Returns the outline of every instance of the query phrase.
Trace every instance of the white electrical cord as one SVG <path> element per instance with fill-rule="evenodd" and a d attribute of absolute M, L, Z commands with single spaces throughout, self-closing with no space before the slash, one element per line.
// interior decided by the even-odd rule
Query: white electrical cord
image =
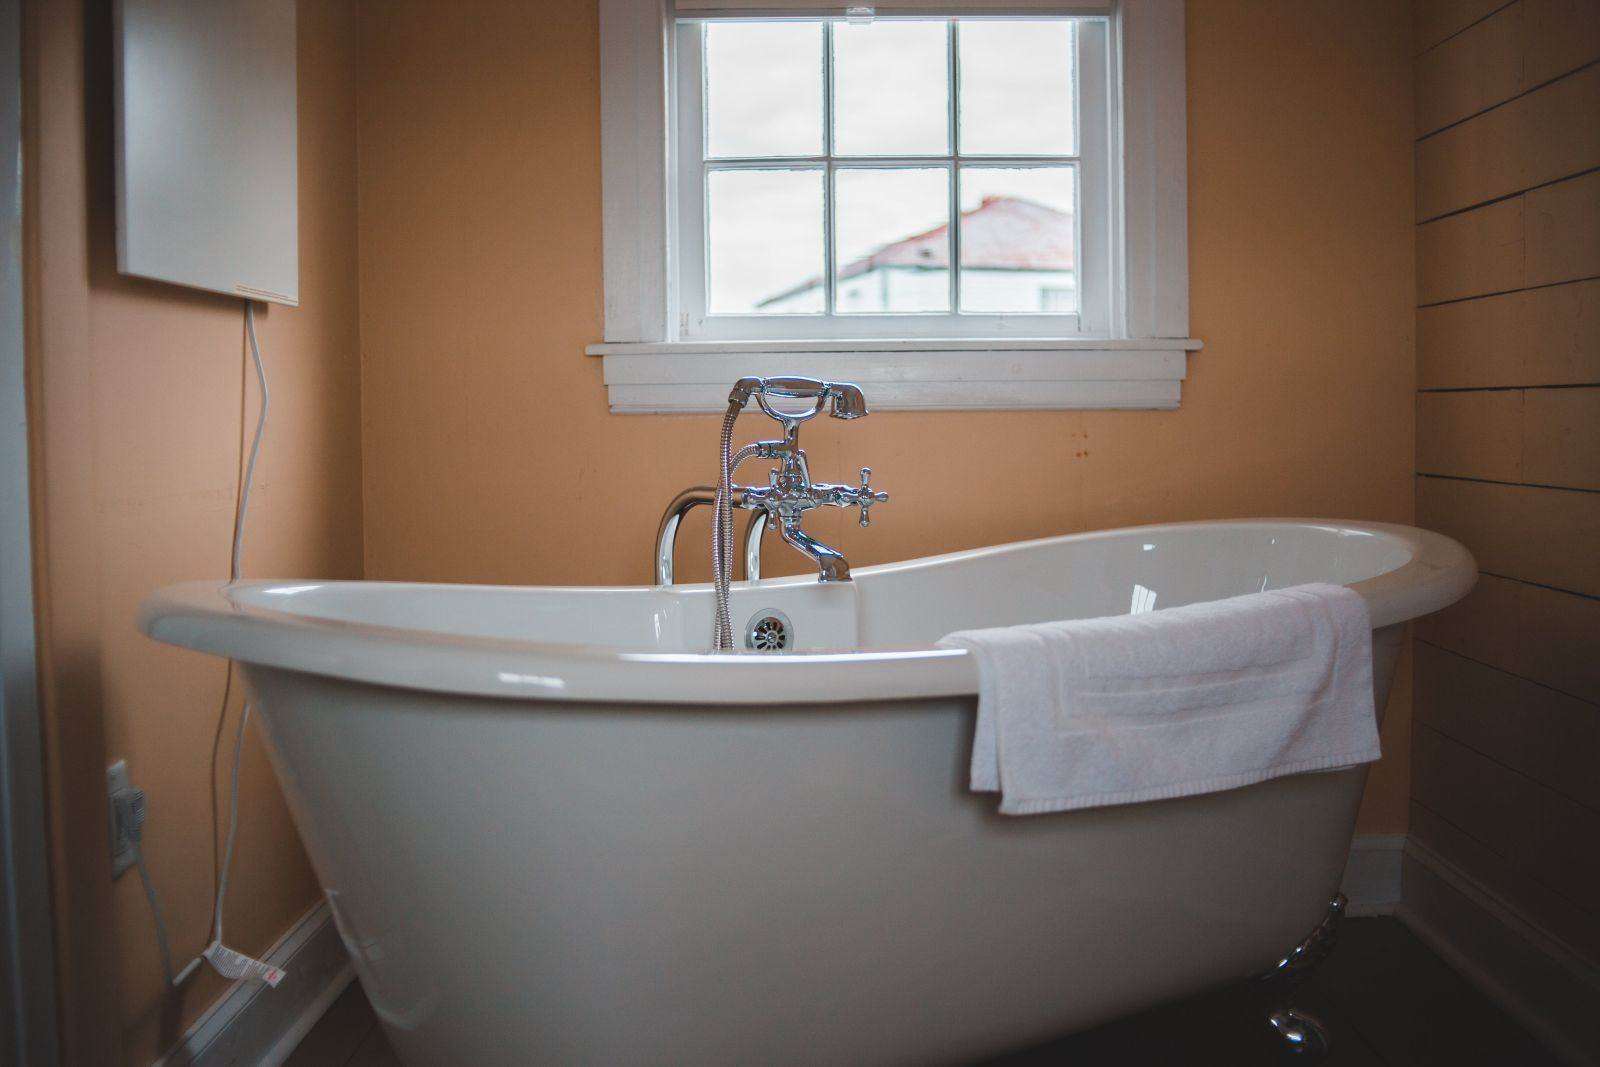
<path fill-rule="evenodd" d="M 243 705 L 235 741 L 230 790 L 229 823 L 220 873 L 215 908 L 213 941 L 219 945 L 223 940 L 223 906 L 226 895 L 238 823 L 239 774 L 246 727 L 252 706 L 247 702 Z"/>
<path fill-rule="evenodd" d="M 230 566 L 230 577 L 232 581 L 240 580 L 243 541 L 251 489 L 270 406 L 270 393 L 255 329 L 253 304 L 247 301 L 245 308 L 245 320 L 247 335 L 258 382 L 260 399 L 256 426 L 242 482 L 236 516 Z"/>
<path fill-rule="evenodd" d="M 130 789 L 118 794 L 113 801 L 119 807 L 118 822 L 127 834 L 133 855 L 133 861 L 138 873 L 152 913 L 163 972 L 169 986 L 178 986 L 195 972 L 202 960 L 196 956 L 177 976 L 173 973 L 170 949 L 164 918 L 156 891 L 142 852 L 142 830 L 146 815 L 146 796 L 143 790 Z"/>
<path fill-rule="evenodd" d="M 173 975 L 170 950 L 165 924 L 154 887 L 145 866 L 137 832 L 134 833 L 135 859 L 152 911 L 164 972 L 170 986 L 180 985 L 193 975 L 203 961 L 208 961 L 225 978 L 259 977 L 276 987 L 284 972 L 223 946 L 223 912 L 238 824 L 239 779 L 243 744 L 252 705 L 247 701 L 243 706 L 236 734 L 231 775 L 228 829 L 217 882 L 212 941 L 201 955 L 190 960 L 178 974 Z M 241 481 L 230 556 L 230 582 L 237 582 L 242 576 L 242 551 L 251 491 L 270 406 L 270 392 L 255 328 L 253 303 L 245 301 L 245 326 L 259 389 L 259 406 L 255 429 Z M 231 660 L 217 726 L 219 737 L 227 711 L 232 666 Z M 143 797 L 140 793 L 137 826 L 143 827 Z"/>
<path fill-rule="evenodd" d="M 202 955 L 222 977 L 233 980 L 249 977 L 262 979 L 274 988 L 285 975 L 282 970 L 226 947 L 223 943 L 223 914 L 238 824 L 239 779 L 245 733 L 252 705 L 247 701 L 243 705 L 236 734 L 230 784 L 229 821 L 223 856 L 219 871 L 214 913 L 213 939 Z M 258 383 L 259 407 L 255 430 L 241 483 L 230 564 L 230 580 L 236 582 L 242 577 L 242 551 L 251 491 L 270 406 L 270 391 L 256 333 L 253 303 L 247 301 L 245 307 L 245 326 Z M 226 713 L 225 699 L 219 715 L 218 732 Z"/>

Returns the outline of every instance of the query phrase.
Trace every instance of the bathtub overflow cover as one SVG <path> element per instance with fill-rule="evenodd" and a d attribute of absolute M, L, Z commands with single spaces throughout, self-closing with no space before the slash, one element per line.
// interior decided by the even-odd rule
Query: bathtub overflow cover
<path fill-rule="evenodd" d="M 750 620 L 745 631 L 745 644 L 748 649 L 760 652 L 776 652 L 788 649 L 793 643 L 793 629 L 787 615 L 775 609 L 766 609 L 756 613 Z"/>

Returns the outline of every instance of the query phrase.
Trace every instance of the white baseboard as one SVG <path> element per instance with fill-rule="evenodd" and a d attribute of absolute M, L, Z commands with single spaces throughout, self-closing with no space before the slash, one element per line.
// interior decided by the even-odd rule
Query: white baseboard
<path fill-rule="evenodd" d="M 288 972 L 277 988 L 250 981 L 237 981 L 185 1033 L 177 1044 L 151 1067 L 221 1067 L 225 1064 L 253 1064 L 259 1067 L 278 1067 L 351 981 L 354 974 L 326 901 L 307 912 L 262 958 Z"/>
<path fill-rule="evenodd" d="M 1359 835 L 1353 841 L 1340 889 L 1348 899 L 1348 913 L 1353 917 L 1396 914 L 1400 906 L 1402 895 L 1402 858 L 1407 839 L 1405 834 L 1391 835 Z"/>
<path fill-rule="evenodd" d="M 1404 850 L 1404 901 L 1397 915 L 1430 948 L 1545 1043 L 1562 1061 L 1575 1065 L 1600 1066 L 1600 971 L 1561 941 L 1428 847 L 1411 839 Z"/>

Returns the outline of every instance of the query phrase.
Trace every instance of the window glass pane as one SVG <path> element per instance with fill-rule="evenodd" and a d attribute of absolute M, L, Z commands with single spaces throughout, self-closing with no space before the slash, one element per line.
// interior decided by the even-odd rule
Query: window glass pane
<path fill-rule="evenodd" d="M 1073 24 L 1069 20 L 964 20 L 958 22 L 960 152 L 1011 155 L 1076 154 Z"/>
<path fill-rule="evenodd" d="M 1075 167 L 999 168 L 965 166 L 960 171 L 960 299 L 963 312 L 1076 313 L 1078 309 L 1076 284 Z"/>
<path fill-rule="evenodd" d="M 836 172 L 835 198 L 836 234 L 836 310 L 841 313 L 924 312 L 949 310 L 949 173 L 943 167 L 906 169 L 841 169 Z"/>
<path fill-rule="evenodd" d="M 705 25 L 706 156 L 711 157 L 737 157 L 783 155 L 819 155 L 823 152 L 822 26 L 821 22 L 713 22 Z"/>
<path fill-rule="evenodd" d="M 947 23 L 940 21 L 879 21 L 868 24 L 834 23 L 834 152 L 841 155 L 946 154 L 949 140 Z"/>
<path fill-rule="evenodd" d="M 794 314 L 822 312 L 826 306 L 821 274 L 824 258 L 822 170 L 735 170 L 713 171 L 707 175 L 708 311 L 714 314 Z"/>

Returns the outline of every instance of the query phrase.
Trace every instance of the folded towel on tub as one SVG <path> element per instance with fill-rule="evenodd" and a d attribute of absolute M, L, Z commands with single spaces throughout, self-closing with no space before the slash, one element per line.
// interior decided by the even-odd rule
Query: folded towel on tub
<path fill-rule="evenodd" d="M 966 648 L 977 662 L 980 690 L 971 768 L 972 790 L 1002 793 L 1000 811 L 1012 815 L 1036 814 L 1184 796 L 1235 788 L 1275 777 L 1371 762 L 1380 757 L 1374 705 L 1370 623 L 1364 599 L 1343 585 L 1311 584 L 1139 614 L 962 631 L 944 637 L 941 646 Z"/>

